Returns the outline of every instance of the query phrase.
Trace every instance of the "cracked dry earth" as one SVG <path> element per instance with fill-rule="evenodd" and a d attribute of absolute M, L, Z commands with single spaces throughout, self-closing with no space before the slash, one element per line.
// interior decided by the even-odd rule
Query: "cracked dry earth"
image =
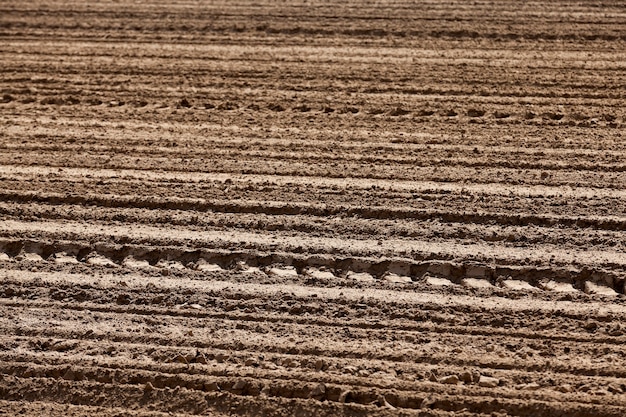
<path fill-rule="evenodd" d="M 619 1 L 467 2 L 279 2 L 77 1 L 0 2 L 0 415 L 51 416 L 483 416 L 622 416 L 626 414 L 626 306 L 624 301 L 626 206 L 626 106 L 626 7 Z"/>

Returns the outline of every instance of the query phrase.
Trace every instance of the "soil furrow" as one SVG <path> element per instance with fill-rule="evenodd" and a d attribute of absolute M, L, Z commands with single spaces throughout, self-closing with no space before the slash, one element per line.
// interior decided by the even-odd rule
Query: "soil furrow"
<path fill-rule="evenodd" d="M 383 416 L 621 416 L 626 414 L 625 350 L 626 206 L 625 10 L 620 2 L 531 1 L 527 2 L 400 1 L 216 1 L 205 4 L 172 0 L 97 2 L 38 0 L 0 4 L 0 345 L 0 415 L 51 416 Z"/>

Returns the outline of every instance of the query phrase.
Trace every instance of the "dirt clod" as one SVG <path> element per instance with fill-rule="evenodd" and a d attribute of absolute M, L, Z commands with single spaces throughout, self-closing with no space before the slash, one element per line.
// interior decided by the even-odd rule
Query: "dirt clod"
<path fill-rule="evenodd" d="M 479 380 L 478 383 L 479 386 L 489 388 L 493 388 L 497 387 L 500 383 L 499 379 L 482 375 Z"/>
<path fill-rule="evenodd" d="M 439 380 L 440 383 L 454 385 L 458 384 L 460 381 L 457 375 L 446 375 L 448 376 L 441 377 Z"/>

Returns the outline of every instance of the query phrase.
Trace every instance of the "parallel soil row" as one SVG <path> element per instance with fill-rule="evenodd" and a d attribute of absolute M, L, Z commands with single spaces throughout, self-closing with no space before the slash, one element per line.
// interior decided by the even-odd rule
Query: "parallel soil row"
<path fill-rule="evenodd" d="M 626 410 L 625 244 L 626 219 L 625 106 L 626 11 L 620 2 L 353 2 L 216 2 L 200 5 L 177 1 L 97 2 L 39 0 L 25 4 L 0 4 L 0 304 L 0 415 L 99 416 L 231 415 L 252 416 L 623 416 Z"/>

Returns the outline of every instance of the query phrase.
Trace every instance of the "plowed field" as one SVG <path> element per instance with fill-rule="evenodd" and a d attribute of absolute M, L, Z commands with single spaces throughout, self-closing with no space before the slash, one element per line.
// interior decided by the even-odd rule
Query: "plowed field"
<path fill-rule="evenodd" d="M 38 0 L 28 2 L 0 1 L 0 415 L 53 416 L 392 416 L 626 416 L 626 137 L 626 7 L 619 1 L 374 2 L 358 1 L 122 1 L 101 2 Z"/>

